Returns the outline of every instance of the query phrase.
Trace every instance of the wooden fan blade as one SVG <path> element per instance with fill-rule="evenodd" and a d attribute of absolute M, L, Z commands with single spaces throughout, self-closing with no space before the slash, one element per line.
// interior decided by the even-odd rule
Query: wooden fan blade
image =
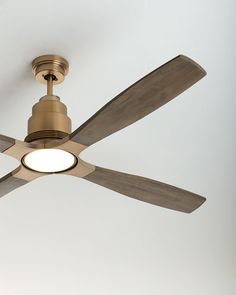
<path fill-rule="evenodd" d="M 13 176 L 17 173 L 18 173 L 21 168 L 21 166 L 19 166 L 19 167 L 10 173 L 1 178 L 0 179 L 0 197 L 4 196 L 5 195 L 23 185 L 29 182 L 27 181 Z"/>
<path fill-rule="evenodd" d="M 70 135 L 71 140 L 84 145 L 88 146 L 133 123 L 147 115 L 171 100 L 194 84 L 206 75 L 205 70 L 192 60 L 182 55 L 180 55 L 155 70 L 137 82 L 121 93 L 103 107 L 81 126 Z"/>
<path fill-rule="evenodd" d="M 203 197 L 193 193 L 161 182 L 138 176 L 124 173 L 102 168 L 100 167 L 96 167 L 95 171 L 91 173 L 84 177 L 85 179 L 102 186 L 135 199 L 156 205 L 167 208 L 188 213 L 190 213 L 199 207 L 206 199 Z"/>
<path fill-rule="evenodd" d="M 20 171 L 21 167 L 21 164 L 20 166 L 15 169 L 15 170 L 1 178 L 0 179 L 0 197 L 1 197 L 12 191 L 17 188 L 27 183 L 27 181 L 13 176 Z M 15 145 L 15 139 L 2 135 L 0 135 L 0 152 L 2 153 L 11 147 Z"/>
<path fill-rule="evenodd" d="M 15 144 L 15 139 L 2 135 L 0 135 L 0 151 L 1 153 L 5 151 L 7 149 Z"/>
<path fill-rule="evenodd" d="M 28 169 L 22 164 L 10 173 L 0 179 L 0 197 L 1 197 L 15 189 L 35 179 L 47 174 L 38 172 Z M 45 146 L 39 143 L 35 144 L 28 143 L 17 140 L 4 136 L 0 135 L 0 151 L 4 154 L 14 158 L 21 163 L 22 157 L 27 154 L 37 149 L 43 148 Z"/>

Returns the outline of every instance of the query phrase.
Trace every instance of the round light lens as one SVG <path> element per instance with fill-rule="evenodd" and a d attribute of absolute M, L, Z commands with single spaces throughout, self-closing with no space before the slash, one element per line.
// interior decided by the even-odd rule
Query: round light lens
<path fill-rule="evenodd" d="M 76 164 L 77 160 L 75 156 L 68 152 L 62 150 L 56 149 L 40 149 L 27 154 L 22 160 L 24 165 L 28 168 L 37 172 L 50 173 L 60 172 L 68 169 L 72 167 Z"/>

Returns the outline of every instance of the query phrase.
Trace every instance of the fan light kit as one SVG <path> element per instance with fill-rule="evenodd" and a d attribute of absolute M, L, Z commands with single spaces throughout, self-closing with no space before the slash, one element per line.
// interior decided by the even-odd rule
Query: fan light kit
<path fill-rule="evenodd" d="M 31 152 L 23 157 L 22 162 L 26 167 L 33 170 L 38 172 L 49 173 L 55 173 L 64 171 L 70 169 L 75 166 L 77 162 L 77 158 L 72 154 L 68 152 L 58 149 L 40 149 L 35 151 Z"/>
<path fill-rule="evenodd" d="M 182 54 L 176 57 L 147 75 L 118 95 L 104 106 L 81 126 L 71 133 L 71 121 L 67 114 L 67 108 L 53 92 L 53 86 L 62 82 L 69 71 L 69 64 L 64 58 L 54 55 L 43 55 L 32 61 L 32 69 L 37 81 L 47 85 L 47 95 L 43 96 L 33 107 L 31 116 L 28 121 L 28 134 L 23 142 L 0 134 L 0 152 L 15 158 L 20 162 L 19 166 L 13 171 L 0 179 L 0 197 L 25 184 L 39 177 L 53 173 L 57 173 L 79 177 L 135 199 L 163 207 L 188 213 L 198 208 L 206 199 L 203 197 L 193 193 L 161 182 L 138 176 L 124 173 L 103 168 L 84 162 L 79 156 L 82 151 L 91 145 L 139 120 L 168 102 L 186 90 L 206 75 L 205 70 L 195 62 Z"/>

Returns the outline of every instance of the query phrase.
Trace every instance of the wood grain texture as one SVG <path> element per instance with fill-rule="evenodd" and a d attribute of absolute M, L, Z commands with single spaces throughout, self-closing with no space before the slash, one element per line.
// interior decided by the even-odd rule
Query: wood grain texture
<path fill-rule="evenodd" d="M 115 132 L 137 121 L 165 104 L 190 87 L 207 74 L 196 62 L 182 55 L 180 55 L 152 72 L 137 82 L 121 93 L 103 107 L 81 126 L 70 135 L 71 140 L 87 146 L 89 146 Z"/>
<path fill-rule="evenodd" d="M 31 144 L 17 140 L 16 140 L 14 145 L 7 149 L 4 153 L 5 154 L 14 158 L 21 162 L 22 157 L 23 157 L 27 154 L 41 147 L 32 147 L 32 144 Z M 14 176 L 18 178 L 29 182 L 39 177 L 46 175 L 45 173 L 42 173 L 34 171 L 27 169 L 24 165 L 20 165 L 20 169 L 16 172 L 15 170 L 14 175 Z"/>
<path fill-rule="evenodd" d="M 16 172 L 21 168 L 19 166 L 14 172 L 10 173 L 5 176 L 1 178 L 0 179 L 0 197 L 1 197 L 18 188 L 23 185 L 27 184 L 28 182 L 28 181 L 21 179 L 18 178 L 13 176 L 12 174 Z"/>
<path fill-rule="evenodd" d="M 7 149 L 15 144 L 15 139 L 2 135 L 0 135 L 0 152 L 4 152 Z"/>
<path fill-rule="evenodd" d="M 138 176 L 115 171 L 99 167 L 96 167 L 95 171 L 88 175 L 83 178 L 87 180 L 117 192 L 138 200 L 163 207 L 187 213 L 191 212 L 198 208 L 206 199 L 203 197 L 198 195 L 170 185 L 161 182 L 146 178 Z"/>

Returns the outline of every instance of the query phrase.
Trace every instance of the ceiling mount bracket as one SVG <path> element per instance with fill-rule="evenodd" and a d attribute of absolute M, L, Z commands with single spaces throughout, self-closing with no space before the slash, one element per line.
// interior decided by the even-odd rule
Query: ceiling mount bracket
<path fill-rule="evenodd" d="M 48 74 L 53 76 L 53 82 L 52 80 L 53 85 L 62 83 L 64 81 L 65 77 L 68 73 L 69 68 L 69 64 L 66 59 L 63 58 L 57 55 L 45 55 L 35 58 L 32 62 L 32 70 L 35 76 L 36 80 L 40 82 L 40 83 L 47 84 L 47 78 Z"/>

